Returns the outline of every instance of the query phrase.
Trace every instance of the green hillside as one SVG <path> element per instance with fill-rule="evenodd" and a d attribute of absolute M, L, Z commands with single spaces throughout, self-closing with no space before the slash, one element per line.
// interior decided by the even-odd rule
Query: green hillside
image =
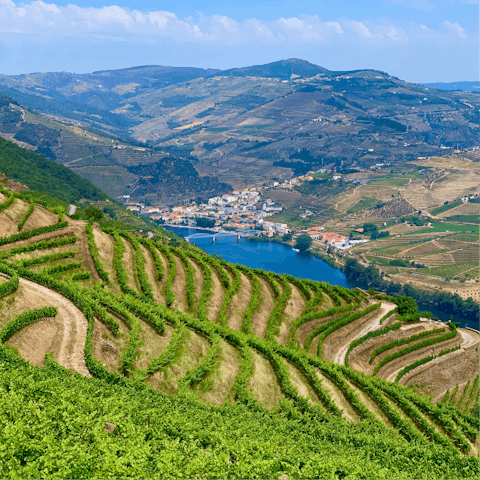
<path fill-rule="evenodd" d="M 5 478 L 250 478 L 394 479 L 478 478 L 478 460 L 452 454 L 441 447 L 408 441 L 369 422 L 351 425 L 333 417 L 300 415 L 288 401 L 280 413 L 256 412 L 243 405 L 216 408 L 187 399 L 170 397 L 134 384 L 114 385 L 106 381 L 73 375 L 50 359 L 44 368 L 33 367 L 1 346 L 0 355 L 0 443 L 5 447 L 0 450 L 0 475 Z"/>
<path fill-rule="evenodd" d="M 226 478 L 425 479 L 478 478 L 478 420 L 471 414 L 478 409 L 478 363 L 466 379 L 457 378 L 456 365 L 471 361 L 480 336 L 449 323 L 422 322 L 415 303 L 407 297 L 384 299 L 364 292 L 232 264 L 207 254 L 195 245 L 166 237 L 159 230 L 153 237 L 56 215 L 20 195 L 0 190 L 0 478 Z M 450 387 L 434 378 L 429 394 L 421 396 L 411 384 L 405 383 L 417 367 L 434 372 L 439 358 L 457 384 Z M 431 399 L 448 397 L 448 388 L 456 392 L 448 402 Z"/>
<path fill-rule="evenodd" d="M 105 194 L 91 183 L 73 172 L 69 169 L 48 159 L 43 155 L 21 148 L 11 142 L 0 138 L 0 172 L 5 174 L 12 179 L 26 185 L 32 190 L 42 191 L 58 198 L 66 202 L 73 203 L 83 198 L 91 200 L 103 200 L 107 198 Z"/>

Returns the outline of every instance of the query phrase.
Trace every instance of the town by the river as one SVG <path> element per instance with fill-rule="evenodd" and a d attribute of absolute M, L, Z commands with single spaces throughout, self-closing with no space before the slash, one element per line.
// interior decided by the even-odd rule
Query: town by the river
<path fill-rule="evenodd" d="M 194 243 L 210 254 L 218 254 L 226 261 L 243 265 L 253 268 L 259 268 L 279 273 L 287 273 L 297 277 L 327 282 L 334 285 L 338 285 L 350 288 L 363 287 L 348 280 L 342 271 L 329 265 L 317 257 L 307 252 L 297 252 L 292 247 L 276 242 L 257 242 L 242 238 L 238 239 L 236 235 L 229 236 L 217 236 L 215 242 L 212 242 L 211 236 L 196 237 L 189 240 Z M 200 229 L 165 226 L 164 228 L 169 230 L 178 235 L 185 237 L 200 233 L 212 233 Z M 419 310 L 429 310 L 436 316 L 443 320 L 448 320 L 450 315 L 435 310 L 428 306 L 419 304 Z M 453 316 L 453 320 L 460 322 L 462 327 L 467 326 L 478 330 L 478 321 L 473 321 Z"/>

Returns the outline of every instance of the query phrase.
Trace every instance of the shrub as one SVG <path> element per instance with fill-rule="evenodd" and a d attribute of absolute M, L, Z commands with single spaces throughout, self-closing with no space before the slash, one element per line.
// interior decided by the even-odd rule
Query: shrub
<path fill-rule="evenodd" d="M 305 234 L 301 234 L 303 235 L 299 235 L 296 239 L 295 248 L 301 251 L 305 251 L 309 249 L 312 244 L 312 239 L 309 235 Z"/>

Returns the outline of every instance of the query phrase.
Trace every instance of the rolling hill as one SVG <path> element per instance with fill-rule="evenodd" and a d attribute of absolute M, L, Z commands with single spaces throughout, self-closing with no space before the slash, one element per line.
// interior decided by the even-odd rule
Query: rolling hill
<path fill-rule="evenodd" d="M 96 476 L 201 477 L 334 478 L 475 478 L 478 474 L 478 420 L 470 414 L 478 398 L 478 332 L 428 319 L 412 310 L 408 297 L 395 299 L 231 264 L 206 254 L 196 246 L 158 234 L 154 239 L 65 217 L 60 218 L 40 205 L 31 204 L 4 189 L 0 195 L 0 232 L 9 232 L 0 236 L 0 368 L 3 391 L 0 402 L 3 444 L 9 445 L 8 462 L 1 464 L 3 476 L 36 476 Z M 44 419 L 49 419 L 45 442 L 34 438 Z M 80 449 L 74 463 L 64 452 Z"/>
<path fill-rule="evenodd" d="M 148 200 L 156 203 L 177 204 L 184 201 L 222 194 L 231 189 L 230 185 L 219 182 L 217 178 L 209 175 L 201 176 L 188 159 L 124 141 L 88 131 L 77 126 L 40 116 L 21 106 L 9 97 L 0 95 L 0 138 L 0 170 L 10 177 L 20 180 L 31 188 L 50 192 L 58 197 L 72 202 L 81 198 L 96 200 L 106 197 L 101 190 L 116 198 L 125 195 Z M 74 194 L 68 194 L 60 189 L 76 190 Z M 53 184 L 50 176 L 55 177 Z"/>
<path fill-rule="evenodd" d="M 42 113 L 76 121 L 82 126 L 133 138 L 150 146 L 191 159 L 199 173 L 217 176 L 220 180 L 235 185 L 262 183 L 267 180 L 288 178 L 293 174 L 287 163 L 303 150 L 308 154 L 300 161 L 313 168 L 328 164 L 370 166 L 379 163 L 397 163 L 440 154 L 446 148 L 465 148 L 477 145 L 479 101 L 478 95 L 468 92 L 443 90 L 405 82 L 380 71 L 364 70 L 337 72 L 297 59 L 289 59 L 265 65 L 238 68 L 225 71 L 160 67 L 143 67 L 81 75 L 58 73 L 24 75 L 15 77 L 0 76 L 0 90 L 23 105 Z M 124 171 L 118 172 L 124 179 L 128 178 Z M 90 167 L 79 162 L 76 167 Z"/>

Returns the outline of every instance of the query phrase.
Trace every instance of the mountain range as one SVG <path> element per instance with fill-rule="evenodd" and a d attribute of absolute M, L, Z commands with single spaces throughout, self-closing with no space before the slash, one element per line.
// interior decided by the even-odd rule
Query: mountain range
<path fill-rule="evenodd" d="M 443 154 L 445 149 L 471 147 L 478 143 L 479 97 L 476 93 L 444 90 L 406 82 L 380 71 L 366 70 L 335 72 L 299 59 L 289 59 L 269 64 L 224 70 L 183 67 L 145 66 L 87 74 L 57 73 L 37 73 L 15 76 L 0 76 L 0 90 L 25 107 L 45 117 L 72 125 L 114 141 L 128 139 L 125 143 L 146 149 L 151 156 L 139 159 L 137 154 L 129 156 L 123 163 L 89 154 L 85 163 L 85 151 L 66 157 L 60 151 L 65 143 L 58 134 L 45 151 L 52 159 L 70 166 L 112 195 L 128 193 L 132 186 L 126 165 L 151 164 L 168 154 L 186 159 L 193 164 L 200 177 L 208 176 L 234 186 L 251 185 L 290 177 L 324 165 L 369 167 L 377 163 L 395 163 L 414 160 L 418 157 Z M 25 130 L 19 139 L 38 148 L 39 139 Z M 8 121 L 4 114 L 0 131 L 6 132 Z"/>

